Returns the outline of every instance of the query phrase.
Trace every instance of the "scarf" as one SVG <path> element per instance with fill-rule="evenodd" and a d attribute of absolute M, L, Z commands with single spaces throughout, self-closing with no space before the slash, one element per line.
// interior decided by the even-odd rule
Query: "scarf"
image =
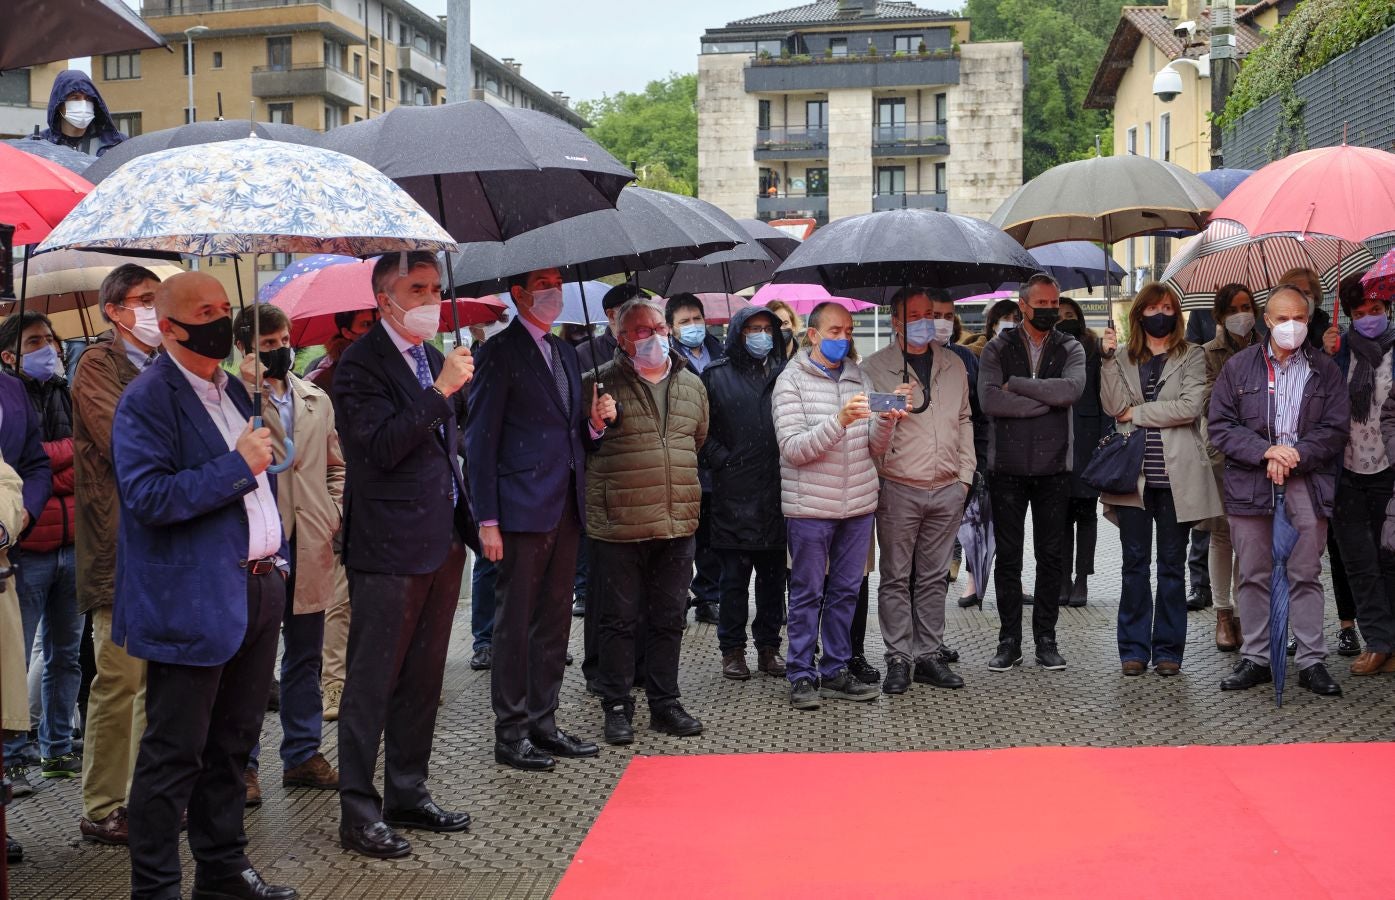
<path fill-rule="evenodd" d="M 1375 385 L 1375 367 L 1380 365 L 1383 357 L 1395 343 L 1395 323 L 1390 323 L 1381 335 L 1374 339 L 1367 338 L 1352 328 L 1344 336 L 1351 350 L 1353 367 L 1349 383 L 1349 394 L 1353 421 L 1366 422 L 1372 410 Z"/>

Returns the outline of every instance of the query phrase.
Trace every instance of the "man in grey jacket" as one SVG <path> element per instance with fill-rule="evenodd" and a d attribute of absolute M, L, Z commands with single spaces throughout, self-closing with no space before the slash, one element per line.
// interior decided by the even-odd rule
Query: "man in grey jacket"
<path fill-rule="evenodd" d="M 978 384 L 982 408 L 993 420 L 989 435 L 988 479 L 997 551 L 994 573 L 1000 619 L 1000 643 L 988 668 L 1005 672 L 1021 663 L 1022 572 L 1026 514 L 1030 505 L 1033 521 L 1036 582 L 1032 624 L 1038 665 L 1051 671 L 1067 667 L 1057 648 L 1055 631 L 1063 569 L 1063 536 L 1069 498 L 1072 451 L 1071 407 L 1081 396 L 1085 382 L 1085 353 L 1079 342 L 1054 328 L 1058 315 L 1060 287 L 1051 276 L 1039 272 L 1024 283 L 1018 294 L 1023 326 L 998 333 L 982 351 Z"/>

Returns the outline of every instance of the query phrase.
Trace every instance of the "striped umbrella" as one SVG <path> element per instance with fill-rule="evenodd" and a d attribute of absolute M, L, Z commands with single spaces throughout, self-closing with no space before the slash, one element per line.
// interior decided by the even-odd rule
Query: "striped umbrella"
<path fill-rule="evenodd" d="M 1184 309 L 1209 309 L 1218 288 L 1231 283 L 1245 284 L 1250 289 L 1256 301 L 1263 302 L 1282 274 L 1294 267 L 1309 268 L 1319 272 L 1325 293 L 1335 293 L 1340 276 L 1366 270 L 1377 261 L 1363 244 L 1316 235 L 1274 234 L 1254 239 L 1242 225 L 1230 220 L 1218 219 L 1212 221 L 1203 232 L 1184 243 L 1163 274 L 1162 280 L 1182 298 Z"/>
<path fill-rule="evenodd" d="M 1269 618 L 1270 660 L 1274 682 L 1276 705 L 1281 706 L 1286 674 L 1287 662 L 1286 648 L 1289 622 L 1290 598 L 1290 588 L 1287 570 L 1287 563 L 1300 534 L 1290 521 L 1286 511 L 1284 490 L 1278 490 L 1276 498 L 1272 529 L 1272 549 L 1273 561 Z"/>

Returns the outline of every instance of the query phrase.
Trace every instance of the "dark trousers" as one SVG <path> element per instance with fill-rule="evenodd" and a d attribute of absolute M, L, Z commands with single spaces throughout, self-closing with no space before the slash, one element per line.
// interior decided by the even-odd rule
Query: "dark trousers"
<path fill-rule="evenodd" d="M 589 556 L 588 539 L 583 532 L 579 538 L 578 551 L 576 557 L 575 572 L 573 584 L 573 596 L 575 600 L 586 601 L 589 595 Z"/>
<path fill-rule="evenodd" d="M 1368 650 L 1381 653 L 1395 653 L 1395 556 L 1381 546 L 1381 535 L 1387 505 L 1395 489 L 1395 469 L 1388 468 L 1378 473 L 1363 476 L 1343 469 L 1337 486 L 1334 513 L 1330 523 L 1356 604 L 1356 613 Z"/>
<path fill-rule="evenodd" d="M 597 637 L 599 613 L 588 599 L 583 624 L 583 653 L 582 672 L 587 685 L 595 686 L 599 673 L 599 642 Z M 645 684 L 645 646 L 643 610 L 634 626 L 635 666 L 633 677 L 633 684 Z M 588 596 L 596 596 L 602 582 L 596 557 L 596 543 L 583 536 L 580 549 L 587 554 Z"/>
<path fill-rule="evenodd" d="M 1348 574 L 1343 551 L 1336 539 L 1334 527 L 1329 528 L 1327 544 L 1330 574 L 1333 586 L 1333 592 L 1337 614 L 1340 621 L 1354 621 L 1357 617 L 1357 606 L 1353 594 L 1353 588 L 1348 579 Z"/>
<path fill-rule="evenodd" d="M 498 565 L 491 687 L 496 739 L 512 743 L 535 734 L 552 734 L 557 730 L 554 717 L 564 671 L 571 616 L 571 601 L 580 527 L 574 493 L 569 486 L 563 512 L 556 530 L 541 533 L 505 532 L 503 536 L 504 554 Z"/>
<path fill-rule="evenodd" d="M 91 685 L 96 676 L 95 648 L 92 634 L 93 620 L 92 611 L 88 610 L 84 615 L 83 631 L 79 657 L 81 669 L 81 678 L 77 701 L 81 728 L 85 738 L 87 727 L 88 705 Z"/>
<path fill-rule="evenodd" d="M 341 825 L 353 828 L 383 819 L 382 811 L 416 809 L 432 799 L 426 784 L 451 627 L 458 603 L 466 550 L 457 538 L 437 571 L 413 576 L 348 570 L 351 614 L 345 683 L 338 726 L 339 736 Z M 373 784 L 380 742 L 384 749 L 384 790 L 381 797 Z"/>
<path fill-rule="evenodd" d="M 780 548 L 755 551 L 724 549 L 715 551 L 721 564 L 720 590 L 721 594 L 718 634 L 719 649 L 724 653 L 743 650 L 747 647 L 746 627 L 749 620 L 749 585 L 754 570 L 756 615 L 751 625 L 751 636 L 756 648 L 780 648 L 780 630 L 785 618 L 785 596 L 788 579 L 785 548 Z"/>
<path fill-rule="evenodd" d="M 635 675 L 637 648 L 636 625 L 643 622 L 645 691 L 652 710 L 679 700 L 678 667 L 689 582 L 696 542 L 690 537 L 622 543 L 594 540 L 596 568 L 591 602 L 597 605 L 598 691 L 607 705 L 629 700 Z"/>
<path fill-rule="evenodd" d="M 1211 585 L 1209 565 L 1210 553 L 1210 532 L 1191 529 L 1189 545 L 1186 558 L 1186 565 L 1190 584 L 1193 591 L 1210 591 Z"/>
<path fill-rule="evenodd" d="M 1094 562 L 1098 531 L 1098 501 L 1093 498 L 1070 497 L 1067 508 L 1067 525 L 1063 535 L 1062 557 L 1063 563 L 1062 594 L 1069 594 L 1073 560 L 1075 577 L 1082 577 L 1094 574 Z"/>
<path fill-rule="evenodd" d="M 187 808 L 189 845 L 196 863 L 196 877 L 215 879 L 238 873 L 250 865 L 244 851 L 247 841 L 243 825 L 245 798 L 243 771 L 262 724 L 277 650 L 277 633 L 286 601 L 282 574 L 276 571 L 247 578 L 247 628 L 240 649 L 221 666 L 200 667 L 148 662 L 146 686 L 146 727 L 135 766 L 128 802 L 132 891 L 133 900 L 180 898 L 181 873 L 179 838 L 181 816 Z"/>
<path fill-rule="evenodd" d="M 286 585 L 286 598 L 282 626 L 283 648 L 280 670 L 280 704 L 279 717 L 284 731 L 280 751 L 283 770 L 291 769 L 304 763 L 319 752 L 322 736 L 322 711 L 321 674 L 324 638 L 325 612 L 294 614 L 295 575 L 294 570 Z M 250 768 L 258 769 L 261 746 L 259 741 L 253 748 L 249 761 Z"/>
<path fill-rule="evenodd" d="M 1070 473 L 1036 476 L 1020 476 L 993 472 L 988 476 L 996 549 L 994 573 L 1000 622 L 1000 640 L 1020 644 L 1022 639 L 1022 575 L 1026 517 L 1029 506 L 1032 514 L 1036 571 L 1032 624 L 1034 640 L 1054 640 L 1064 565 L 1063 533 L 1067 516 L 1071 481 Z"/>
<path fill-rule="evenodd" d="M 1178 523 L 1171 490 L 1145 488 L 1143 496 L 1144 508 L 1116 507 L 1122 547 L 1123 577 L 1117 628 L 1118 651 L 1121 661 L 1182 662 L 1186 637 L 1186 600 L 1184 574 L 1188 542 L 1189 523 Z M 1155 599 L 1150 580 L 1150 558 L 1154 532 L 1157 536 L 1157 590 Z"/>
<path fill-rule="evenodd" d="M 712 493 L 705 490 L 701 496 L 699 527 L 695 535 L 694 570 L 690 589 L 694 603 L 719 603 L 721 596 L 720 588 L 721 562 L 717 554 L 710 546 L 710 512 Z"/>
<path fill-rule="evenodd" d="M 849 629 L 850 651 L 850 656 L 865 656 L 865 641 L 869 611 L 870 593 L 870 575 L 863 574 L 857 594 Z"/>
<path fill-rule="evenodd" d="M 474 560 L 472 571 L 471 608 L 471 625 L 473 641 L 472 649 L 476 651 L 492 645 L 496 606 L 497 564 L 478 554 Z"/>

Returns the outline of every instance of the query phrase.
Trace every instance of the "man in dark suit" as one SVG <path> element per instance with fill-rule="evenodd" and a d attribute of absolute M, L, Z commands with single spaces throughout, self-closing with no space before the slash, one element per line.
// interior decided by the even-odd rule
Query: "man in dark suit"
<path fill-rule="evenodd" d="M 193 899 L 246 898 L 293 900 L 296 890 L 266 885 L 245 856 L 243 771 L 260 729 L 275 660 L 289 556 L 267 467 L 272 460 L 270 431 L 252 427 L 250 400 L 243 386 L 218 367 L 233 347 L 230 305 L 221 284 L 204 273 L 184 273 L 160 284 L 155 301 L 165 353 L 125 390 L 114 417 L 112 451 L 120 498 L 113 636 L 133 656 L 147 660 L 146 730 L 142 739 L 128 800 L 133 899 L 180 897 L 180 816 L 187 808 L 189 841 L 196 863 Z"/>
<path fill-rule="evenodd" d="M 439 328 L 441 280 L 435 256 L 427 251 L 383 256 L 373 268 L 372 282 L 381 314 L 380 322 L 341 355 L 334 385 L 336 415 L 346 468 L 343 557 L 348 572 L 351 612 L 346 679 L 339 719 L 341 842 L 346 849 L 380 859 L 408 855 L 411 846 L 393 827 L 453 833 L 469 827 L 468 813 L 444 811 L 434 803 L 426 784 L 446 654 L 458 599 L 466 550 L 474 529 L 459 460 L 459 421 L 463 413 L 462 389 L 474 374 L 470 349 L 458 346 L 447 357 L 428 342 Z M 380 741 L 386 744 L 384 795 L 377 793 L 374 777 Z"/>
<path fill-rule="evenodd" d="M 554 268 L 515 278 L 510 290 L 520 316 L 482 348 L 478 376 L 471 389 L 466 434 L 469 475 L 483 555 L 498 564 L 491 683 L 496 735 L 495 761 L 524 770 L 551 770 L 555 757 L 580 758 L 597 755 L 598 747 L 559 730 L 554 719 L 567 648 L 572 583 L 584 504 L 585 453 L 601 438 L 606 420 L 614 418 L 614 401 L 607 395 L 582 399 L 580 371 L 574 349 L 549 331 L 561 309 L 561 275 Z"/>

